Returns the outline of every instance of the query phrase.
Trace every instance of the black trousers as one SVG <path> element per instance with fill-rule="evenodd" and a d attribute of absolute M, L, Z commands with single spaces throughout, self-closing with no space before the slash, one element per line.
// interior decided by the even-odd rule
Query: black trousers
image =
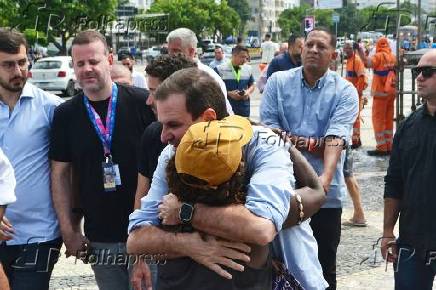
<path fill-rule="evenodd" d="M 58 260 L 63 239 L 59 238 L 54 240 L 40 243 L 33 243 L 22 245 L 10 245 L 0 244 L 0 259 L 12 290 L 49 290 L 49 283 L 52 271 L 55 264 Z"/>
<path fill-rule="evenodd" d="M 328 290 L 336 290 L 336 256 L 341 234 L 341 220 L 342 208 L 321 208 L 316 214 L 312 216 L 310 224 L 318 244 L 318 258 L 322 267 L 325 280 L 327 281 L 329 285 Z"/>

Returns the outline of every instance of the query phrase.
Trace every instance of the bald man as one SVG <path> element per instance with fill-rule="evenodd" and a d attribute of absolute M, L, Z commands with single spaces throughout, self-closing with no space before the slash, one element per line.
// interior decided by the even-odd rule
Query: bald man
<path fill-rule="evenodd" d="M 412 69 L 412 75 L 416 78 L 418 91 L 418 95 L 424 100 L 424 104 L 402 122 L 395 134 L 388 170 L 385 179 L 384 206 L 384 224 L 381 250 L 383 257 L 394 264 L 395 290 L 412 289 L 431 290 L 436 272 L 436 226 L 434 222 L 436 218 L 436 195 L 434 189 L 434 177 L 436 173 L 435 151 L 436 143 L 436 50 L 432 50 L 423 55 L 416 68 Z M 394 227 L 397 221 L 399 216 L 399 236 L 397 240 L 394 234 Z"/>
<path fill-rule="evenodd" d="M 112 81 L 113 81 L 120 84 L 128 85 L 132 86 L 133 84 L 132 74 L 130 70 L 125 66 L 121 64 L 116 64 L 114 65 L 113 65 L 110 72 Z"/>

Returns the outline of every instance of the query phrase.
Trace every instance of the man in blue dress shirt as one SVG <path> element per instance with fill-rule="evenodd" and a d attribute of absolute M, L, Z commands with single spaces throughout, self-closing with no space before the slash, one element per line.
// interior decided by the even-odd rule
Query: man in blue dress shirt
<path fill-rule="evenodd" d="M 330 32 L 318 28 L 309 33 L 303 48 L 303 67 L 275 73 L 269 79 L 266 86 L 260 108 L 261 122 L 268 126 L 286 131 L 291 137 L 319 175 L 327 196 L 327 201 L 317 214 L 312 217 L 311 225 L 318 243 L 319 249 L 318 257 L 323 268 L 324 277 L 329 284 L 329 289 L 336 289 L 336 253 L 340 238 L 342 205 L 342 199 L 346 192 L 343 174 L 344 147 L 351 137 L 352 127 L 358 112 L 358 99 L 357 92 L 353 85 L 328 68 L 335 55 L 336 39 Z"/>
<path fill-rule="evenodd" d="M 214 84 L 211 78 L 195 69 L 190 68 L 176 72 L 160 85 L 155 95 L 159 120 L 164 128 L 161 135 L 162 142 L 170 144 L 161 153 L 148 195 L 141 199 L 141 208 L 130 215 L 128 248 L 130 252 L 137 254 L 166 254 L 170 258 L 187 257 L 225 277 L 229 278 L 229 273 L 222 268 L 223 265 L 233 269 L 240 269 L 237 260 L 245 260 L 244 244 L 233 242 L 217 242 L 213 236 L 217 236 L 230 240 L 264 245 L 274 239 L 274 250 L 289 269 L 295 269 L 294 275 L 308 289 L 325 289 L 326 285 L 321 273 L 321 268 L 316 258 L 317 247 L 308 222 L 283 230 L 284 222 L 288 218 L 289 202 L 295 204 L 293 187 L 294 181 L 292 163 L 289 159 L 289 154 L 269 129 L 260 128 L 244 149 L 245 166 L 250 177 L 247 181 L 247 199 L 245 205 L 234 205 L 226 207 L 212 207 L 199 203 L 194 206 L 182 205 L 184 214 L 190 211 L 183 223 L 209 234 L 209 243 L 196 234 L 174 234 L 163 231 L 158 227 L 160 223 L 158 209 L 159 204 L 168 192 L 165 169 L 168 161 L 174 153 L 174 149 L 191 124 L 204 120 L 222 119 L 226 116 L 224 96 L 220 94 L 218 86 Z M 180 270 L 174 274 L 179 278 L 186 277 L 189 273 Z M 175 210 L 176 220 L 180 221 L 181 211 Z"/>
<path fill-rule="evenodd" d="M 50 181 L 50 165 L 48 157 L 49 141 L 49 133 L 54 110 L 62 101 L 59 97 L 45 92 L 26 82 L 28 70 L 27 43 L 23 35 L 17 32 L 8 30 L 0 30 L 0 146 L 11 163 L 15 172 L 17 201 L 9 206 L 6 214 L 6 218 L 2 223 L 0 229 L 7 237 L 7 241 L 0 244 L 0 259 L 13 290 L 24 290 L 31 289 L 44 290 L 49 288 L 49 282 L 52 270 L 59 256 L 59 250 L 62 243 L 57 217 L 51 200 Z"/>

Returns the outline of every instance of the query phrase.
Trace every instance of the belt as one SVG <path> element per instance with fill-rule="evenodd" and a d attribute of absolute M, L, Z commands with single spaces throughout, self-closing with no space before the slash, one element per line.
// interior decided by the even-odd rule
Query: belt
<path fill-rule="evenodd" d="M 347 71 L 346 74 L 347 77 L 357 77 L 357 73 L 354 71 Z"/>
<path fill-rule="evenodd" d="M 390 70 L 382 70 L 380 71 L 374 70 L 374 74 L 378 76 L 384 77 L 387 76 Z"/>

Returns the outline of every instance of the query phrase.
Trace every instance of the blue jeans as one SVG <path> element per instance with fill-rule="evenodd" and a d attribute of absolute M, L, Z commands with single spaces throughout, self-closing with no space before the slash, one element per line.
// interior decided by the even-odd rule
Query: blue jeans
<path fill-rule="evenodd" d="M 398 258 L 394 266 L 395 290 L 432 290 L 432 287 L 436 272 L 436 260 L 430 261 L 429 265 L 427 265 L 425 259 L 421 258 L 415 251 L 413 247 L 399 244 L 398 245 Z"/>
<path fill-rule="evenodd" d="M 88 254 L 93 254 L 93 257 L 89 258 L 89 262 L 94 273 L 97 284 L 100 290 L 129 290 L 133 289 L 130 282 L 132 265 L 129 266 L 129 262 L 134 262 L 134 257 L 130 257 L 127 255 L 125 243 L 109 243 L 91 242 L 91 248 Z M 157 265 L 149 265 L 151 271 L 153 284 L 153 289 L 156 289 L 157 277 Z"/>
<path fill-rule="evenodd" d="M 0 244 L 0 260 L 3 266 L 5 273 L 8 278 L 12 290 L 26 290 L 30 289 L 35 290 L 49 290 L 49 283 L 53 268 L 59 257 L 62 240 L 60 238 L 54 240 L 40 243 L 32 243 L 24 245 L 12 245 Z"/>

